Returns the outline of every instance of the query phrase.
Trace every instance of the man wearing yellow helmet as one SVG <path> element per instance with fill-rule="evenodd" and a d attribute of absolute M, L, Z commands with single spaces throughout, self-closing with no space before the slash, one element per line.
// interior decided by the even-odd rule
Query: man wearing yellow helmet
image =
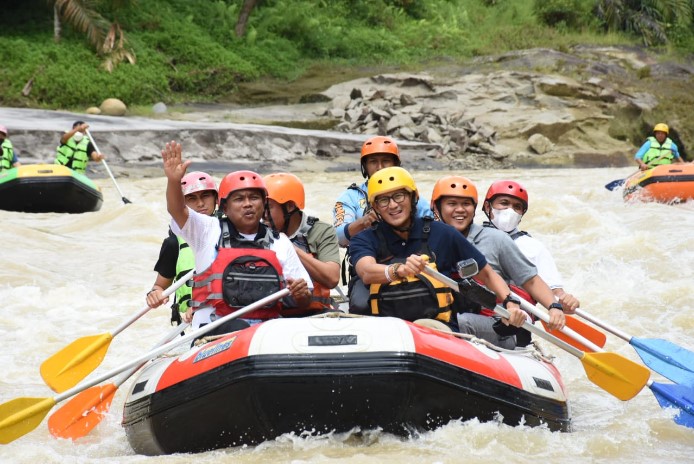
<path fill-rule="evenodd" d="M 668 137 L 669 133 L 669 127 L 663 123 L 657 123 L 653 130 L 653 136 L 648 137 L 645 143 L 643 144 L 635 155 L 635 160 L 638 165 L 640 170 L 643 171 L 650 169 L 658 165 L 663 165 L 675 163 L 683 163 L 677 145 Z"/>
<path fill-rule="evenodd" d="M 422 272 L 428 261 L 426 254 L 442 274 L 452 276 L 459 261 L 471 258 L 477 262 L 479 271 L 478 278 L 501 299 L 511 314 L 510 324 L 518 326 L 526 319 L 523 312 L 511 296 L 509 287 L 487 262 L 484 256 L 453 227 L 428 217 L 421 218 L 415 213 L 419 195 L 414 179 L 407 171 L 399 167 L 387 167 L 370 176 L 368 184 L 368 200 L 380 219 L 376 226 L 365 230 L 353 237 L 350 246 L 353 261 L 359 278 L 369 289 L 370 296 L 366 307 L 358 307 L 350 295 L 350 311 L 385 316 L 392 316 L 412 321 L 420 319 L 436 319 L 457 328 L 457 322 L 451 313 L 452 297 L 430 280 Z"/>

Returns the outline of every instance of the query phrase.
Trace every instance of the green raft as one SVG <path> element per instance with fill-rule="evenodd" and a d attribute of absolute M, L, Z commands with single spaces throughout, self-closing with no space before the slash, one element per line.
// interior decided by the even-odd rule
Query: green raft
<path fill-rule="evenodd" d="M 97 211 L 101 208 L 103 201 L 103 196 L 100 189 L 94 182 L 84 175 L 76 172 L 65 166 L 53 164 L 35 164 L 21 166 L 0 172 L 0 209 L 11 211 L 38 213 L 50 212 L 61 213 L 80 213 Z"/>

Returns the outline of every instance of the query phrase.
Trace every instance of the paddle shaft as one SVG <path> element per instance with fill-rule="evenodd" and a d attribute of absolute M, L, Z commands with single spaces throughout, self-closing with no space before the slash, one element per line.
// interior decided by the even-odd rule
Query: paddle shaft
<path fill-rule="evenodd" d="M 136 321 L 141 317 L 152 309 L 146 304 L 140 311 L 135 314 L 129 319 L 124 322 L 119 326 L 112 332 L 112 336 L 114 337 L 119 333 Z M 188 280 L 192 278 L 196 270 L 191 270 L 180 279 L 175 282 L 165 290 L 162 294 L 163 297 L 168 297 L 185 284 Z"/>
<path fill-rule="evenodd" d="M 101 162 L 112 180 L 116 188 L 119 193 L 124 204 L 131 203 L 124 195 L 119 186 L 106 161 L 102 158 Z M 89 130 L 85 130 L 85 131 L 90 141 L 98 153 L 101 153 L 96 143 Z"/>
<path fill-rule="evenodd" d="M 555 344 L 566 351 L 580 359 L 584 358 L 584 353 L 576 348 L 526 321 L 524 322 L 522 327 L 527 330 L 550 342 Z M 460 292 L 459 284 L 454 280 L 427 266 L 425 267 L 423 272 L 435 278 L 448 286 L 454 290 Z M 508 319 L 510 315 L 508 311 L 500 305 L 496 305 L 494 309 L 495 312 L 502 317 Z M 586 346 L 593 345 L 592 342 L 587 341 Z M 601 348 L 595 347 L 599 350 Z"/>
<path fill-rule="evenodd" d="M 521 303 L 520 305 L 522 309 L 532 314 L 546 323 L 549 323 L 549 315 L 545 313 L 512 291 L 511 293 L 514 297 L 518 298 Z M 572 329 L 566 326 L 560 331 L 591 350 L 596 352 L 601 350 L 601 348 Z"/>
<path fill-rule="evenodd" d="M 633 338 L 627 334 L 619 329 L 605 322 L 598 319 L 592 315 L 584 311 L 577 307 L 575 314 L 585 319 L 603 329 L 608 331 L 612 333 L 618 337 L 628 342 Z"/>
<path fill-rule="evenodd" d="M 289 289 L 285 288 L 234 312 L 203 326 L 189 334 L 167 343 L 141 356 L 94 379 L 76 386 L 52 398 L 57 403 L 77 394 L 84 390 L 111 378 L 129 369 L 139 365 L 156 357 L 179 345 L 193 340 L 230 320 L 235 319 L 247 313 L 266 305 L 290 294 Z"/>

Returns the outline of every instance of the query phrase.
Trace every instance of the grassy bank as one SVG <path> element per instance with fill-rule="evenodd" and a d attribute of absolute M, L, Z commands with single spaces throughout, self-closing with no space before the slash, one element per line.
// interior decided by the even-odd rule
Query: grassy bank
<path fill-rule="evenodd" d="M 149 105 L 158 101 L 173 103 L 185 101 L 215 102 L 244 99 L 239 93 L 240 84 L 271 79 L 281 82 L 293 82 L 310 70 L 338 78 L 345 74 L 357 74 L 381 67 L 423 68 L 431 61 L 463 62 L 471 57 L 518 49 L 548 46 L 560 49 L 578 43 L 614 44 L 636 42 L 633 38 L 600 32 L 586 21 L 586 25 L 561 23 L 556 27 L 545 26 L 536 16 L 532 2 L 465 0 L 362 0 L 340 1 L 278 0 L 260 2 L 251 15 L 245 35 L 239 38 L 233 33 L 242 1 L 140 0 L 128 9 L 102 6 L 100 12 L 108 19 L 119 23 L 137 60 L 135 64 L 120 64 L 111 74 L 103 69 L 101 58 L 95 55 L 84 36 L 65 26 L 60 43 L 53 42 L 53 12 L 45 0 L 9 0 L 14 14 L 2 16 L 0 44 L 0 102 L 5 105 L 71 109 L 82 109 L 110 97 L 120 98 L 129 105 Z M 21 91 L 32 78 L 31 92 L 25 96 Z"/>

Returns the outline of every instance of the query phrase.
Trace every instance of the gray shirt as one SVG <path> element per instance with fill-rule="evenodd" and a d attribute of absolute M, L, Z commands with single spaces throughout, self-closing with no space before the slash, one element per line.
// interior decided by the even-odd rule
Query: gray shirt
<path fill-rule="evenodd" d="M 537 269 L 527 257 L 522 253 L 513 240 L 507 233 L 494 228 L 481 226 L 473 223 L 470 228 L 467 238 L 485 257 L 492 268 L 509 284 L 521 286 L 537 274 Z"/>

